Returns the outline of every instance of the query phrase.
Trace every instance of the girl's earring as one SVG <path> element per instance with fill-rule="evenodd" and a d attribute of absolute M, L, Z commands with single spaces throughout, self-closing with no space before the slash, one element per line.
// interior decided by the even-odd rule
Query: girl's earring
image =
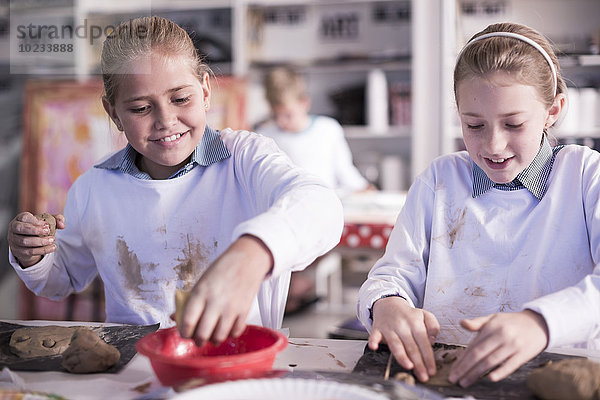
<path fill-rule="evenodd" d="M 115 123 L 117 128 L 119 131 L 123 131 L 123 128 L 120 122 L 117 122 Z"/>
<path fill-rule="evenodd" d="M 209 103 L 205 103 L 204 105 L 206 110 L 207 109 L 209 108 Z"/>
<path fill-rule="evenodd" d="M 545 124 L 543 129 L 543 133 L 546 135 L 548 135 L 548 130 L 551 125 L 552 124 L 546 123 Z"/>

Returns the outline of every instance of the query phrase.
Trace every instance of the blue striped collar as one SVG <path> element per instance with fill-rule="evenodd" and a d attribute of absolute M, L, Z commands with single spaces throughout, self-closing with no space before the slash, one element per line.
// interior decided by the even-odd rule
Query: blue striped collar
<path fill-rule="evenodd" d="M 167 179 L 177 178 L 184 175 L 193 169 L 196 165 L 207 166 L 225 159 L 232 156 L 219 136 L 218 131 L 206 126 L 203 137 L 194 150 L 188 163 Z M 115 170 L 119 170 L 140 179 L 152 179 L 148 174 L 139 170 L 135 163 L 138 153 L 129 143 L 125 148 L 117 152 L 107 159 L 93 166 L 97 168 Z"/>
<path fill-rule="evenodd" d="M 511 182 L 504 184 L 498 184 L 492 181 L 478 165 L 472 161 L 473 171 L 473 199 L 488 191 L 492 187 L 507 191 L 516 190 L 524 188 L 528 189 L 538 200 L 542 199 L 547 189 L 547 181 L 551 171 L 557 153 L 564 146 L 559 146 L 552 148 L 545 135 L 542 144 L 532 163 L 525 169 Z"/>

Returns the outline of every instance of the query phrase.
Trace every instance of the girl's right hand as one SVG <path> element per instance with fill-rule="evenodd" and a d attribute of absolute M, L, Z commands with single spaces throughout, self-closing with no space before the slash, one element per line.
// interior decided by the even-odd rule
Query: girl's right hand
<path fill-rule="evenodd" d="M 367 343 L 372 350 L 377 350 L 379 343 L 385 341 L 396 359 L 401 366 L 408 370 L 414 369 L 414 373 L 420 381 L 425 382 L 436 373 L 436 366 L 432 347 L 440 330 L 440 326 L 435 316 L 428 311 L 412 307 L 401 297 L 394 296 L 380 299 L 373 304 L 373 327 Z"/>
<path fill-rule="evenodd" d="M 43 255 L 56 251 L 55 237 L 50 235 L 49 225 L 44 221 L 39 219 L 29 212 L 21 212 L 9 224 L 8 229 L 7 240 L 11 251 L 22 267 L 26 268 L 36 264 L 42 259 Z M 57 229 L 64 229 L 65 225 L 65 220 L 63 215 L 55 215 L 57 225 Z"/>

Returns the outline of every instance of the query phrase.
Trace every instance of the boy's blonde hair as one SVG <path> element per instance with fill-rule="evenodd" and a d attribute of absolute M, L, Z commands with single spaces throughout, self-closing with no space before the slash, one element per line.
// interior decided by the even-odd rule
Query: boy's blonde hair
<path fill-rule="evenodd" d="M 278 67 L 273 69 L 266 75 L 264 83 L 267 101 L 273 106 L 280 105 L 286 102 L 288 99 L 301 100 L 307 98 L 307 92 L 306 83 L 302 75 L 290 68 L 286 67 Z"/>
<path fill-rule="evenodd" d="M 522 84 L 533 86 L 536 90 L 542 102 L 549 108 L 553 103 L 556 95 L 560 93 L 566 93 L 566 85 L 561 75 L 559 62 L 551 45 L 545 37 L 535 30 L 526 26 L 514 23 L 499 23 L 490 25 L 482 31 L 474 35 L 470 40 L 485 34 L 496 32 L 510 32 L 522 35 L 536 42 L 546 51 L 555 67 L 557 81 L 556 94 L 554 87 L 554 76 L 549 64 L 540 51 L 528 43 L 517 39 L 505 37 L 489 37 L 473 43 L 466 47 L 457 61 L 454 72 L 454 90 L 456 103 L 458 104 L 458 97 L 457 88 L 460 82 L 473 76 L 482 77 L 492 72 L 501 71 L 507 72 Z"/>
<path fill-rule="evenodd" d="M 212 73 L 209 67 L 201 60 L 191 39 L 185 30 L 172 21 L 161 17 L 153 16 L 136 18 L 122 23 L 105 39 L 103 46 L 101 60 L 101 66 L 106 98 L 110 104 L 114 105 L 119 83 L 126 77 L 125 68 L 129 63 L 150 55 L 152 51 L 158 52 L 166 56 L 184 56 L 196 76 L 200 79 L 207 73 Z M 151 66 L 147 66 L 149 72 Z"/>

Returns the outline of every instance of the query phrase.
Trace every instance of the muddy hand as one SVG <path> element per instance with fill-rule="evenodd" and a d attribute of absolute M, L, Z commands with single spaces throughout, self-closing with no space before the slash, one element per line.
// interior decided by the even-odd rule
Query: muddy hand
<path fill-rule="evenodd" d="M 55 237 L 52 233 L 49 223 L 39 218 L 28 212 L 21 212 L 9 223 L 7 239 L 11 252 L 23 267 L 29 267 L 39 262 L 44 255 L 56 251 Z M 63 216 L 59 214 L 55 217 L 57 229 L 64 229 L 65 225 L 65 221 Z"/>

